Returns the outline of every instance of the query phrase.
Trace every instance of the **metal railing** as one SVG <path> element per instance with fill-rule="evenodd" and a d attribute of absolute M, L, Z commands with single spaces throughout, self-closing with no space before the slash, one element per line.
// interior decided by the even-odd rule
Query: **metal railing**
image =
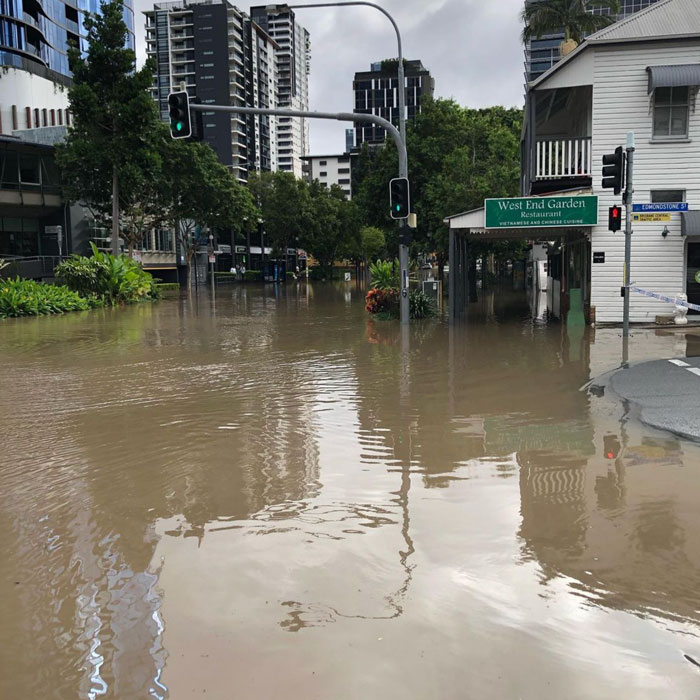
<path fill-rule="evenodd" d="M 37 279 L 53 277 L 55 267 L 69 256 L 17 256 L 0 254 L 0 258 L 9 264 L 0 271 L 0 277 L 6 278 L 21 277 L 27 279 Z"/>
<path fill-rule="evenodd" d="M 557 139 L 539 140 L 535 143 L 536 159 L 536 171 L 535 176 L 537 180 L 589 177 L 592 175 L 592 142 L 591 137 L 581 137 L 572 139 Z"/>

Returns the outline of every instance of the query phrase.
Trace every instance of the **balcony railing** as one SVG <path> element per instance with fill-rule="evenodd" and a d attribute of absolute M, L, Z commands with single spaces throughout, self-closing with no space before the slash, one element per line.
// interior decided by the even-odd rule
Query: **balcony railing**
<path fill-rule="evenodd" d="M 535 145 L 536 153 L 536 180 L 551 180 L 567 178 L 579 178 L 592 177 L 592 160 L 591 137 L 581 137 L 573 139 L 538 140 Z"/>

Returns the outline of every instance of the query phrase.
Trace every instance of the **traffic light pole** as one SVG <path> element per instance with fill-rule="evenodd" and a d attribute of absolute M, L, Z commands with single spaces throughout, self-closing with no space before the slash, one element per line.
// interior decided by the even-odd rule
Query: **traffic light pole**
<path fill-rule="evenodd" d="M 623 339 L 625 343 L 629 336 L 630 294 L 630 282 L 632 221 L 633 199 L 634 188 L 633 185 L 633 170 L 635 146 L 635 136 L 634 132 L 628 132 L 627 137 L 626 153 L 627 151 L 626 165 L 627 169 L 626 178 L 625 203 L 626 207 L 625 246 L 624 294 L 623 323 Z"/>
<path fill-rule="evenodd" d="M 408 177 L 407 152 L 405 142 L 400 131 L 389 121 L 375 115 L 355 113 L 333 113 L 264 108 L 244 107 L 224 105 L 200 104 L 189 103 L 190 110 L 206 112 L 222 112 L 248 114 L 257 114 L 290 117 L 373 123 L 384 128 L 393 139 L 397 147 L 399 160 L 399 177 Z M 399 248 L 400 280 L 401 289 L 400 298 L 400 319 L 402 324 L 409 324 L 408 269 L 408 246 L 400 243 Z M 404 232 L 407 224 L 405 218 L 400 225 L 400 234 Z"/>

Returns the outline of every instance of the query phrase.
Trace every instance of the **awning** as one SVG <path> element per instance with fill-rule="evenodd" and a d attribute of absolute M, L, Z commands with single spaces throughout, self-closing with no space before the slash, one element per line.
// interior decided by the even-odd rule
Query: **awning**
<path fill-rule="evenodd" d="M 651 94 L 656 88 L 673 87 L 700 86 L 700 64 L 685 64 L 681 65 L 651 66 L 647 67 L 648 77 L 648 93 Z"/>
<path fill-rule="evenodd" d="M 681 212 L 681 234 L 684 236 L 700 236 L 700 210 L 693 210 L 685 212 Z"/>

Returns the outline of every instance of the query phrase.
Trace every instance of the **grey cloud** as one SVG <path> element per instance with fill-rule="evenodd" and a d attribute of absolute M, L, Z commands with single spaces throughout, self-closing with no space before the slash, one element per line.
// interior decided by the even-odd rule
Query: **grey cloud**
<path fill-rule="evenodd" d="M 382 4 L 393 15 L 402 31 L 405 57 L 421 59 L 436 80 L 436 96 L 452 98 L 465 106 L 478 107 L 494 105 L 521 106 L 523 99 L 523 49 L 519 37 L 520 30 L 519 15 L 523 0 L 442 0 L 435 2 L 420 0 L 387 0 Z M 297 18 L 310 32 L 312 53 L 310 85 L 310 100 L 312 109 L 327 111 L 351 111 L 353 106 L 352 80 L 355 71 L 368 69 L 371 62 L 396 55 L 396 41 L 391 24 L 374 9 L 349 6 L 348 8 L 296 10 Z M 318 121 L 311 124 L 311 153 L 341 152 L 345 145 L 344 131 L 350 124 Z M 139 19 L 137 30 L 137 52 L 143 58 L 143 10 L 153 5 L 145 0 L 134 0 Z"/>

